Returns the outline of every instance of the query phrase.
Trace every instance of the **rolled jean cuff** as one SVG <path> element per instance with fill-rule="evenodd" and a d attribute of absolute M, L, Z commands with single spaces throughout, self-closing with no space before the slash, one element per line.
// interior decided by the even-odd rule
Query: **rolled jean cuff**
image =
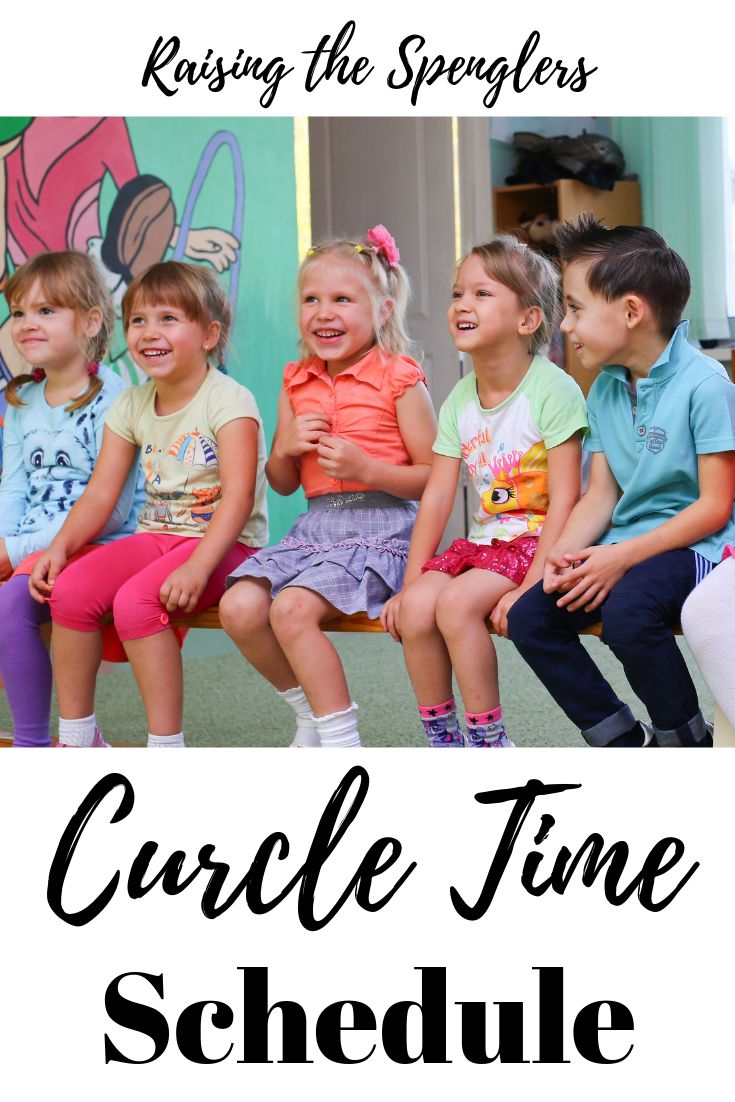
<path fill-rule="evenodd" d="M 654 727 L 656 736 L 659 747 L 670 747 L 695 746 L 700 745 L 709 733 L 706 727 L 704 718 L 699 711 L 690 721 L 681 727 L 670 730 L 661 730 Z"/>
<path fill-rule="evenodd" d="M 624 704 L 616 713 L 607 717 L 592 727 L 581 732 L 585 740 L 589 745 L 597 747 L 605 747 L 620 735 L 632 730 L 636 723 L 636 719 L 628 705 Z"/>

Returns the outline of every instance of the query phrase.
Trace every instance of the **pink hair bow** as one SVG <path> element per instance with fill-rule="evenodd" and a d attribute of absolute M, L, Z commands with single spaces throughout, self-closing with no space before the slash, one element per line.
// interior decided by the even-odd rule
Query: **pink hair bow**
<path fill-rule="evenodd" d="M 379 252 L 383 253 L 390 267 L 395 270 L 400 260 L 400 252 L 393 237 L 383 224 L 379 224 L 367 232 L 366 239 Z"/>

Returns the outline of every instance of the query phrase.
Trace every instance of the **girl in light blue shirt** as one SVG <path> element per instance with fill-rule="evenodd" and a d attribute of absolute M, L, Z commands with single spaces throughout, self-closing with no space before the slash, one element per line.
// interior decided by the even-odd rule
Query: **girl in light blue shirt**
<path fill-rule="evenodd" d="M 30 369 L 10 382 L 7 388 L 8 409 L 5 418 L 2 479 L 0 483 L 0 595 L 0 668 L 14 721 L 14 746 L 49 747 L 49 715 L 52 677 L 50 659 L 40 635 L 41 626 L 51 620 L 47 607 L 32 600 L 27 585 L 33 556 L 47 548 L 89 480 L 101 444 L 105 415 L 114 398 L 125 388 L 121 378 L 99 363 L 106 351 L 115 313 L 101 274 L 92 259 L 78 252 L 40 253 L 14 272 L 4 290 L 11 314 L 11 332 L 16 348 Z M 140 499 L 135 489 L 142 480 L 134 467 L 114 513 L 98 539 L 101 543 L 133 532 Z"/>

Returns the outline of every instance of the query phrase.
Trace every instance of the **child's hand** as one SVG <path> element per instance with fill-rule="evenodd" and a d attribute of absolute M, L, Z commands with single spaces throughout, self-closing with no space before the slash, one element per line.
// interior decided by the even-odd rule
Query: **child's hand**
<path fill-rule="evenodd" d="M 547 557 L 544 568 L 543 583 L 544 592 L 548 594 L 558 591 L 566 592 L 572 583 L 571 574 L 573 567 L 567 559 L 564 553 L 551 550 Z"/>
<path fill-rule="evenodd" d="M 330 424 L 323 414 L 316 412 L 298 415 L 294 418 L 281 435 L 277 446 L 282 455 L 292 458 L 296 458 L 307 452 L 316 450 L 320 440 L 330 429 Z"/>
<path fill-rule="evenodd" d="M 319 457 L 318 462 L 327 475 L 337 480 L 348 481 L 366 482 L 366 468 L 369 456 L 357 445 L 338 436 L 322 435 L 319 441 L 318 452 Z"/>
<path fill-rule="evenodd" d="M 380 615 L 380 621 L 383 629 L 389 633 L 396 642 L 401 642 L 400 627 L 400 609 L 401 593 L 399 592 L 389 599 L 382 608 Z"/>
<path fill-rule="evenodd" d="M 29 590 L 32 597 L 40 603 L 46 603 L 49 599 L 57 577 L 67 565 L 67 558 L 63 553 L 55 552 L 48 550 L 36 561 L 29 579 Z"/>
<path fill-rule="evenodd" d="M 7 580 L 11 575 L 13 571 L 12 565 L 7 555 L 5 540 L 0 537 L 0 582 Z"/>
<path fill-rule="evenodd" d="M 496 633 L 504 638 L 508 638 L 508 624 L 507 620 L 508 614 L 514 603 L 522 596 L 524 591 L 517 588 L 503 595 L 496 604 L 492 612 L 490 617 L 492 625 Z"/>
<path fill-rule="evenodd" d="M 630 567 L 624 543 L 589 547 L 575 552 L 567 553 L 564 557 L 571 568 L 569 579 L 571 587 L 567 586 L 565 594 L 556 604 L 573 612 L 581 608 L 588 612 L 592 611 L 603 603 L 613 588 Z"/>
<path fill-rule="evenodd" d="M 159 594 L 159 599 L 167 612 L 172 613 L 177 611 L 192 612 L 207 584 L 209 575 L 191 562 L 187 562 L 172 572 L 162 585 Z"/>

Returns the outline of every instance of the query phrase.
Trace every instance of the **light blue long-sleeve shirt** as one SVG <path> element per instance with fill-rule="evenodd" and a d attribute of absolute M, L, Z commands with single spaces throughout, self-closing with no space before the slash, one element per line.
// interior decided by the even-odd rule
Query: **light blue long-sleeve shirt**
<path fill-rule="evenodd" d="M 101 445 L 106 412 L 114 400 L 127 386 L 109 367 L 102 366 L 99 373 L 104 386 L 87 405 L 71 413 L 60 407 L 49 407 L 45 397 L 46 383 L 30 383 L 21 389 L 22 407 L 8 406 L 5 418 L 2 479 L 0 483 L 0 537 L 4 538 L 8 557 L 14 568 L 29 554 L 47 548 L 65 521 L 71 508 L 87 486 Z M 106 542 L 133 533 L 144 496 L 141 466 L 136 462 L 131 469 L 116 507 L 96 538 L 96 542 Z"/>

